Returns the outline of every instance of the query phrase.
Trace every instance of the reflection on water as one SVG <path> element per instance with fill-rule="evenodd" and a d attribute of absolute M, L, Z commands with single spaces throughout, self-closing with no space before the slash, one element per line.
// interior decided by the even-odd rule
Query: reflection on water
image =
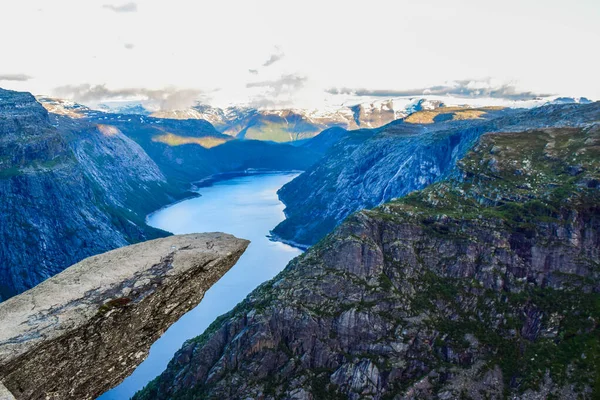
<path fill-rule="evenodd" d="M 250 293 L 255 287 L 279 273 L 291 259 L 300 254 L 300 250 L 279 242 L 270 241 L 266 236 L 276 225 L 284 219 L 283 205 L 277 198 L 276 191 L 298 174 L 281 173 L 279 174 L 258 175 L 235 178 L 217 183 L 213 186 L 200 189 L 201 197 L 178 203 L 152 214 L 148 219 L 150 225 L 178 234 L 220 231 L 250 240 L 251 244 L 235 266 L 212 287 L 208 290 L 202 302 L 173 325 L 151 348 L 149 357 L 119 386 L 101 396 L 100 400 L 127 399 L 163 371 L 174 354 L 186 340 L 201 334 L 218 316 L 230 310 Z"/>

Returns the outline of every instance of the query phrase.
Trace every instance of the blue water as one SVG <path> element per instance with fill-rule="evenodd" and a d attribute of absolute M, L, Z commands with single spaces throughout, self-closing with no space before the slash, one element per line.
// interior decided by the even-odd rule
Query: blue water
<path fill-rule="evenodd" d="M 279 173 L 241 177 L 219 182 L 210 187 L 200 189 L 201 196 L 172 205 L 148 216 L 148 224 L 177 234 L 219 231 L 229 233 L 241 238 L 249 239 L 251 243 L 236 265 L 207 291 L 201 303 L 168 329 L 165 333 L 150 349 L 149 357 L 124 381 L 117 387 L 98 398 L 102 400 L 128 399 L 163 371 L 174 354 L 182 345 L 184 341 L 199 335 L 219 316 L 230 310 L 260 284 L 272 278 L 284 268 L 291 259 L 300 254 L 300 250 L 279 242 L 270 241 L 266 236 L 284 217 L 283 210 L 284 206 L 278 199 L 275 191 L 298 175 L 294 173 Z"/>

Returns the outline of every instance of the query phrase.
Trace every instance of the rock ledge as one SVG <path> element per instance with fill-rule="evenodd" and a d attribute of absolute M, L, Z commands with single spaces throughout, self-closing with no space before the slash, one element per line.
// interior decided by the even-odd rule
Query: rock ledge
<path fill-rule="evenodd" d="M 207 289 L 234 265 L 250 242 L 222 233 L 208 233 L 174 236 L 125 247 L 86 259 L 30 290 L 0 304 L 0 399 L 7 390 L 17 399 L 93 399 L 117 384 L 145 359 L 152 344 L 177 319 L 199 303 Z"/>

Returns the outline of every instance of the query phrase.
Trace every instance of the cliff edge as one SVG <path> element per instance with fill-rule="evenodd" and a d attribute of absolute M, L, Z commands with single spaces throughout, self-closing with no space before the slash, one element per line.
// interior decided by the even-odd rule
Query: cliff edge
<path fill-rule="evenodd" d="M 0 393 L 8 391 L 17 399 L 92 399 L 114 386 L 132 372 L 147 356 L 150 346 L 177 319 L 199 303 L 207 289 L 232 267 L 250 242 L 222 233 L 207 233 L 174 236 L 125 247 L 85 259 L 39 285 L 0 304 Z"/>

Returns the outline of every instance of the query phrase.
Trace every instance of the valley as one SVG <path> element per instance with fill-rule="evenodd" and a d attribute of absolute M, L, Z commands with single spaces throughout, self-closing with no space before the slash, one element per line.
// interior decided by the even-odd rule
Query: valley
<path fill-rule="evenodd" d="M 238 237 L 250 240 L 250 245 L 237 263 L 215 284 L 206 293 L 201 303 L 172 325 L 151 348 L 148 358 L 126 379 L 118 386 L 99 398 L 105 400 L 129 398 L 163 371 L 172 357 L 185 341 L 201 334 L 218 317 L 228 311 L 241 301 L 254 289 L 280 272 L 290 260 L 301 253 L 299 250 L 267 238 L 270 229 L 284 219 L 283 208 L 276 195 L 278 188 L 298 175 L 280 173 L 234 178 L 217 182 L 210 186 L 199 189 L 201 197 L 181 202 L 151 214 L 148 219 L 149 225 L 177 234 L 219 231 L 229 232 Z"/>
<path fill-rule="evenodd" d="M 276 277 L 255 290 L 233 310 L 216 320 L 205 333 L 185 343 L 164 372 L 133 399 L 235 398 L 378 399 L 391 398 L 516 398 L 596 398 L 598 387 L 598 351 L 600 231 L 599 194 L 600 156 L 598 114 L 590 122 L 582 127 L 545 128 L 484 134 L 457 164 L 456 173 L 408 196 L 351 215 L 334 231 L 293 261 Z"/>
<path fill-rule="evenodd" d="M 413 1 L 282 1 L 29 0 L 0 2 L 0 248 L 0 400 L 600 400 L 600 51 L 600 0 Z"/>
<path fill-rule="evenodd" d="M 73 384 L 81 398 L 121 399 L 264 398 L 382 398 L 400 393 L 406 398 L 511 397 L 590 395 L 594 393 L 597 337 L 598 257 L 597 223 L 599 103 L 560 101 L 528 109 L 496 107 L 447 107 L 440 103 L 415 102 L 405 114 L 378 114 L 358 108 L 362 123 L 323 122 L 310 134 L 303 116 L 296 121 L 304 133 L 283 140 L 272 111 L 251 114 L 262 120 L 253 126 L 267 136 L 230 132 L 201 118 L 173 119 L 158 115 L 105 112 L 54 99 L 41 99 L 44 107 L 30 94 L 0 90 L 0 216 L 2 240 L 0 300 L 7 300 L 6 313 L 54 276 L 69 276 L 69 266 L 96 254 L 152 239 L 202 232 L 226 232 L 251 242 L 239 259 L 202 286 L 202 296 L 170 315 L 172 290 L 146 307 L 164 307 L 168 317 L 157 322 L 150 312 L 136 313 L 137 303 L 117 304 L 110 291 L 97 298 L 94 291 L 82 293 L 75 302 L 88 314 L 108 303 L 116 320 L 129 314 L 137 318 L 148 356 L 115 344 L 128 360 L 116 374 L 101 373 L 95 385 L 87 384 L 88 375 L 68 377 L 56 371 L 56 382 L 40 377 L 38 389 L 24 384 L 24 376 L 49 355 L 35 346 L 0 370 L 2 384 L 18 398 L 36 398 L 53 386 L 59 394 Z M 60 340 L 82 342 L 77 358 L 49 345 L 72 368 L 99 357 L 105 365 L 113 365 L 113 358 L 68 330 Z M 106 335 L 105 319 L 92 319 L 88 329 Z M 498 355 L 507 352 L 520 365 L 504 362 Z M 289 128 L 292 116 L 275 112 Z M 559 304 L 548 304 L 549 296 L 562 299 Z"/>

